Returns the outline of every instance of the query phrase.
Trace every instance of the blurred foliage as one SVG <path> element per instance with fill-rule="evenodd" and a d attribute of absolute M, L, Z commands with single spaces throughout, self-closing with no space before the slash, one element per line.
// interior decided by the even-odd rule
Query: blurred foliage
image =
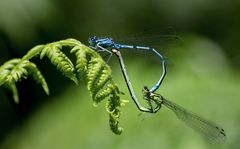
<path fill-rule="evenodd" d="M 98 147 L 105 148 L 185 148 L 239 148 L 238 139 L 240 135 L 239 122 L 239 80 L 240 56 L 238 40 L 240 21 L 240 1 L 209 0 L 134 0 L 130 1 L 124 0 L 119 1 L 103 0 L 90 1 L 84 0 L 63 0 L 59 1 L 53 0 L 0 0 L 0 63 L 2 64 L 9 59 L 21 57 L 33 46 L 71 37 L 86 42 L 89 35 L 97 35 L 114 37 L 127 35 L 149 29 L 163 30 L 169 26 L 173 26 L 174 30 L 183 38 L 182 43 L 174 47 L 169 47 L 168 57 L 172 63 L 168 67 L 168 74 L 159 91 L 165 97 L 221 125 L 226 129 L 228 139 L 225 145 L 211 144 L 178 121 L 171 112 L 164 108 L 155 115 L 147 116 L 143 121 L 137 116 L 139 112 L 132 101 L 123 110 L 123 124 L 126 132 L 120 136 L 114 136 L 108 129 L 106 125 L 106 117 L 101 108 L 92 108 L 89 95 L 83 87 L 72 87 L 65 78 L 57 74 L 55 69 L 46 61 L 41 62 L 37 59 L 33 59 L 47 80 L 51 93 L 51 97 L 46 97 L 40 87 L 35 85 L 31 79 L 16 84 L 19 90 L 19 95 L 22 100 L 19 105 L 15 105 L 6 91 L 0 89 L 0 116 L 1 120 L 0 135 L 0 148 L 20 148 L 94 148 Z M 132 54 L 124 55 L 130 76 L 140 99 L 142 86 L 154 84 L 160 74 L 158 62 L 154 58 L 144 54 L 140 55 L 133 52 Z M 114 57 L 109 64 L 113 70 L 113 77 L 126 94 L 123 98 L 130 99 L 119 67 Z"/>

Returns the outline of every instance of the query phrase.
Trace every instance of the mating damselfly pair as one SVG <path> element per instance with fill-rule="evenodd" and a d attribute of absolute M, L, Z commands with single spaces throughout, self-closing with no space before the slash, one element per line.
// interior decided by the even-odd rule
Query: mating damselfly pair
<path fill-rule="evenodd" d="M 224 129 L 213 123 L 193 113 L 188 111 L 180 106 L 166 99 L 162 96 L 160 94 L 154 93 L 160 86 L 166 74 L 166 70 L 165 61 L 164 57 L 156 50 L 154 48 L 142 46 L 128 45 L 116 43 L 110 38 L 97 38 L 96 36 L 92 36 L 89 40 L 90 46 L 95 49 L 99 52 L 104 51 L 109 53 L 109 58 L 111 58 L 113 52 L 117 56 L 120 64 L 123 75 L 129 91 L 132 98 L 139 110 L 143 112 L 156 113 L 161 107 L 163 105 L 173 111 L 179 119 L 186 123 L 190 127 L 206 137 L 218 143 L 224 143 L 226 140 L 226 134 Z M 145 99 L 149 105 L 149 107 L 142 106 L 136 96 L 134 91 L 125 65 L 121 54 L 120 49 L 136 49 L 145 50 L 154 53 L 161 61 L 162 70 L 162 74 L 160 78 L 156 84 L 149 91 L 148 87 L 144 86 L 142 91 L 143 95 L 143 99 Z"/>

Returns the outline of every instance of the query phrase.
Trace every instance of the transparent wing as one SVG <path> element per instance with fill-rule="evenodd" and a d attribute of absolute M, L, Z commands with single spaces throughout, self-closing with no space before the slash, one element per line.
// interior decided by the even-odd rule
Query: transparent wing
<path fill-rule="evenodd" d="M 166 106 L 166 107 L 170 109 L 175 113 L 178 118 L 184 122 L 193 129 L 202 134 L 211 140 L 218 143 L 224 143 L 226 140 L 226 135 L 225 130 L 215 124 L 204 119 L 191 112 L 190 112 L 178 105 L 174 103 L 163 98 L 162 104 Z"/>
<path fill-rule="evenodd" d="M 157 49 L 159 49 L 163 54 L 169 51 L 167 50 L 182 43 L 183 43 L 183 38 L 182 40 L 181 36 L 177 35 L 176 30 L 172 27 L 168 27 L 166 28 L 152 28 L 144 30 L 140 32 L 128 34 L 129 35 L 125 34 L 123 36 L 114 38 L 115 42 L 121 44 L 128 44 L 138 46 L 144 46 L 151 47 Z"/>

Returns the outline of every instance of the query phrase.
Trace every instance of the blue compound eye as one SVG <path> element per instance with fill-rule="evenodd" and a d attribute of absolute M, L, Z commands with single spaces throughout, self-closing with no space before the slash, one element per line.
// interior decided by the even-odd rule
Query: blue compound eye
<path fill-rule="evenodd" d="M 96 36 L 93 36 L 89 39 L 91 39 L 91 41 L 96 41 Z"/>
<path fill-rule="evenodd" d="M 97 39 L 97 37 L 95 36 L 91 36 L 88 41 L 91 45 L 95 44 Z"/>

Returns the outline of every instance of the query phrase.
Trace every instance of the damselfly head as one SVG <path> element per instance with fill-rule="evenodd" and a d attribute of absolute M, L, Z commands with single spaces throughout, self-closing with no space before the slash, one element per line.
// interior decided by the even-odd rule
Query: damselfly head
<path fill-rule="evenodd" d="M 97 37 L 95 36 L 91 36 L 88 40 L 89 44 L 92 46 L 96 45 L 97 41 Z"/>
<path fill-rule="evenodd" d="M 142 90 L 143 98 L 143 99 L 148 100 L 149 100 L 150 94 L 150 92 L 147 86 L 144 86 Z"/>
<path fill-rule="evenodd" d="M 149 92 L 149 90 L 147 86 L 144 86 L 143 89 L 143 91 L 148 92 Z"/>
<path fill-rule="evenodd" d="M 144 86 L 142 90 L 143 97 L 144 95 L 145 97 L 148 96 L 149 92 L 149 90 L 147 86 Z"/>

